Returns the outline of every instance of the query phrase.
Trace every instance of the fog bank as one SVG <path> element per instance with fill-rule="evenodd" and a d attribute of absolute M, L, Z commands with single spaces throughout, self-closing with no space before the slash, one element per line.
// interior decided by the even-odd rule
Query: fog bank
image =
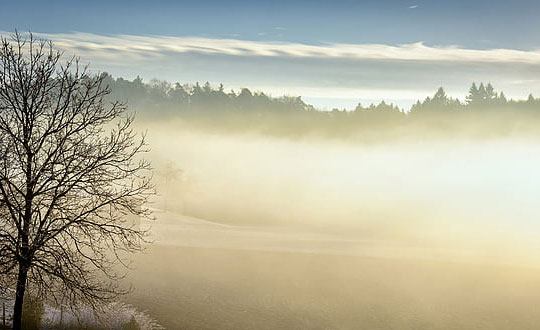
<path fill-rule="evenodd" d="M 540 164 L 540 145 L 534 141 L 515 138 L 484 140 L 457 140 L 391 143 L 372 145 L 355 144 L 312 138 L 292 140 L 266 137 L 255 134 L 226 134 L 180 128 L 172 122 L 169 126 L 161 124 L 149 127 L 148 140 L 153 149 L 150 156 L 154 164 L 159 196 L 153 206 L 166 214 L 167 223 L 174 223 L 174 214 L 185 215 L 211 222 L 239 227 L 254 226 L 264 233 L 270 228 L 288 236 L 286 245 L 293 245 L 294 239 L 307 241 L 305 235 L 333 235 L 322 239 L 330 250 L 336 248 L 339 253 L 355 253 L 359 244 L 365 247 L 367 242 L 384 250 L 390 246 L 407 246 L 407 252 L 400 255 L 424 257 L 428 256 L 471 259 L 473 255 L 476 261 L 514 263 L 531 265 L 535 263 L 535 253 L 540 245 L 536 242 L 540 229 L 536 222 L 540 209 L 534 197 L 540 192 L 540 183 L 533 179 Z M 302 249 L 321 250 L 320 240 L 315 239 L 313 245 L 303 244 Z M 250 248 L 250 244 L 240 239 L 233 248 Z M 351 247 L 348 251 L 342 243 L 352 241 Z M 200 239 L 212 243 L 211 235 Z M 182 245 L 183 236 L 179 234 L 177 244 Z M 256 241 L 259 236 L 254 235 L 251 240 Z"/>

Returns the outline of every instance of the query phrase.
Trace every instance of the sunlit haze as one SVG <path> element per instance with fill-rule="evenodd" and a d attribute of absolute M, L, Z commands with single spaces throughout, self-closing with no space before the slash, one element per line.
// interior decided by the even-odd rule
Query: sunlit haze
<path fill-rule="evenodd" d="M 235 330 L 537 330 L 540 324 L 540 178 L 540 2 L 529 0 L 507 1 L 498 0 L 264 1 L 0 1 L 0 305 L 0 329 Z"/>

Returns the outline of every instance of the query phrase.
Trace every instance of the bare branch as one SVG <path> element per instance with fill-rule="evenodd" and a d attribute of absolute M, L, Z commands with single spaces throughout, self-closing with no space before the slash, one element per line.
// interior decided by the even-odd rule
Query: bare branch
<path fill-rule="evenodd" d="M 125 253 L 143 250 L 147 233 L 127 222 L 126 215 L 131 214 L 141 217 L 151 217 L 150 212 L 144 206 L 153 189 L 149 173 L 150 165 L 141 156 L 148 151 L 143 137 L 139 140 L 132 129 L 133 117 L 126 114 L 125 104 L 117 102 L 106 104 L 105 97 L 110 93 L 102 75 L 89 75 L 86 67 L 81 67 L 77 58 L 72 58 L 61 64 L 63 54 L 55 50 L 52 43 L 29 36 L 25 37 L 16 32 L 10 40 L 2 38 L 0 42 L 0 181 L 0 275 L 15 278 L 23 269 L 29 276 L 25 283 L 44 296 L 57 301 L 81 301 L 93 305 L 126 292 L 116 283 L 123 275 L 117 272 L 117 264 L 128 265 L 124 259 Z"/>

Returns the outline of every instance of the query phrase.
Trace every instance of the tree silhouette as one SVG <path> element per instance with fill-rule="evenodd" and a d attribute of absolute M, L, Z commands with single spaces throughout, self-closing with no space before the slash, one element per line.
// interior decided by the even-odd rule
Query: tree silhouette
<path fill-rule="evenodd" d="M 440 87 L 434 95 L 433 97 L 427 97 L 422 103 L 418 102 L 411 107 L 411 113 L 415 114 L 419 113 L 434 112 L 440 113 L 444 112 L 448 112 L 454 110 L 460 110 L 461 104 L 458 100 L 448 97 L 443 87 Z"/>
<path fill-rule="evenodd" d="M 73 58 L 60 65 L 62 54 L 55 50 L 52 43 L 34 39 L 32 35 L 26 38 L 17 33 L 10 40 L 2 38 L 0 48 L 0 201 L 0 272 L 3 281 L 16 287 L 12 329 L 20 330 L 25 291 L 31 290 L 33 295 L 56 301 L 66 298 L 75 304 L 79 302 L 95 306 L 102 301 L 111 299 L 125 292 L 117 282 L 123 275 L 114 269 L 118 262 L 124 262 L 120 253 L 137 251 L 143 248 L 145 232 L 133 227 L 125 220 L 125 215 L 150 216 L 149 211 L 141 207 L 152 192 L 150 180 L 145 174 L 150 165 L 139 157 L 145 150 L 144 138 L 137 139 L 131 128 L 133 117 L 125 115 L 126 107 L 117 101 L 107 105 L 105 99 L 110 90 L 104 85 L 106 75 L 92 76 Z"/>
<path fill-rule="evenodd" d="M 193 85 L 176 83 L 172 84 L 161 82 L 143 83 L 139 78 L 131 82 L 121 78 L 113 79 L 109 75 L 106 82 L 110 84 L 114 99 L 128 99 L 132 108 L 143 114 L 150 114 L 153 119 L 160 116 L 178 116 L 194 124 L 211 125 L 215 128 L 235 129 L 252 128 L 266 132 L 284 132 L 284 129 L 300 131 L 304 130 L 342 131 L 346 128 L 350 130 L 405 123 L 412 118 L 414 122 L 419 123 L 421 118 L 432 118 L 421 125 L 430 126 L 438 125 L 433 120 L 443 119 L 473 122 L 479 119 L 479 112 L 486 118 L 492 115 L 507 113 L 516 113 L 515 120 L 540 113 L 540 99 L 532 97 L 527 100 L 517 100 L 507 99 L 503 92 L 498 93 L 491 83 L 472 83 L 464 102 L 449 96 L 442 86 L 433 95 L 413 104 L 408 112 L 383 101 L 366 107 L 359 104 L 354 110 L 324 111 L 307 104 L 298 96 L 289 96 L 273 97 L 261 91 L 252 91 L 246 88 L 226 93 L 223 84 L 217 84 L 215 88 L 208 82 L 201 87 L 198 83 Z M 475 116 L 462 115 L 474 112 Z M 157 92 L 152 90 L 161 89 Z"/>
<path fill-rule="evenodd" d="M 478 87 L 477 87 L 475 82 L 473 82 L 471 88 L 470 86 L 469 92 L 466 98 L 467 102 L 469 105 L 473 105 L 478 103 L 480 99 L 480 95 Z"/>
<path fill-rule="evenodd" d="M 497 99 L 497 93 L 495 92 L 493 87 L 491 83 L 488 83 L 486 87 L 486 101 L 487 99 L 489 103 L 493 103 L 491 102 Z"/>

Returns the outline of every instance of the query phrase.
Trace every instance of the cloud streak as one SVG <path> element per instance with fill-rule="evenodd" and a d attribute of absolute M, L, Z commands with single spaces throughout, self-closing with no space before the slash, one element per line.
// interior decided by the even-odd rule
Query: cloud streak
<path fill-rule="evenodd" d="M 113 56 L 157 56 L 170 53 L 195 53 L 237 56 L 281 57 L 350 59 L 355 60 L 415 61 L 456 62 L 511 63 L 540 64 L 540 50 L 490 49 L 486 50 L 472 49 L 466 49 L 455 46 L 448 46 L 442 47 L 428 46 L 420 42 L 416 43 L 399 45 L 371 44 L 343 44 L 333 43 L 314 45 L 307 44 L 241 40 L 235 39 L 220 39 L 188 37 L 145 36 L 123 35 L 106 36 L 84 33 L 72 33 L 68 34 L 35 34 L 54 41 L 56 45 L 68 51 L 76 52 L 83 50 L 97 54 Z"/>

